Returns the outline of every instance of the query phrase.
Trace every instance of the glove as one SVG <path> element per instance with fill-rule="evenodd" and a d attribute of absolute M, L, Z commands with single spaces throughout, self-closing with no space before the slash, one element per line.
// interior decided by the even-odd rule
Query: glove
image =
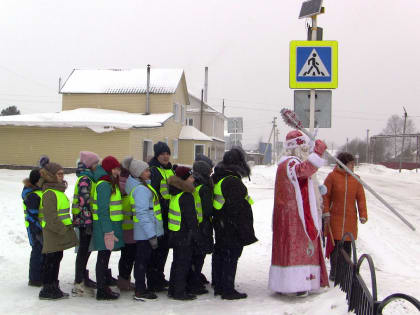
<path fill-rule="evenodd" d="M 150 237 L 149 242 L 153 250 L 157 249 L 158 247 L 158 240 L 156 236 L 155 236 L 151 238 Z"/>
<path fill-rule="evenodd" d="M 367 221 L 367 219 L 363 217 L 362 217 L 359 219 L 361 224 L 365 224 Z"/>
<path fill-rule="evenodd" d="M 119 241 L 117 237 L 115 237 L 114 232 L 109 232 L 104 234 L 104 239 L 105 245 L 108 250 L 112 251 L 114 247 L 114 243 Z"/>
<path fill-rule="evenodd" d="M 315 145 L 314 152 L 320 156 L 321 158 L 327 148 L 327 146 L 324 142 L 320 140 L 316 140 L 315 143 Z"/>

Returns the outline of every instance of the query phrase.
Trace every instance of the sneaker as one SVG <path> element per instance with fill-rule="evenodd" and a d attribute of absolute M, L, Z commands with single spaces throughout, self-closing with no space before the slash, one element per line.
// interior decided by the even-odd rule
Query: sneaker
<path fill-rule="evenodd" d="M 101 289 L 97 288 L 96 299 L 99 300 L 115 300 L 119 298 L 120 294 L 116 292 L 113 292 L 109 287 L 105 287 Z"/>
<path fill-rule="evenodd" d="M 154 292 L 147 290 L 143 292 L 136 292 L 133 297 L 134 300 L 153 299 L 157 299 L 157 295 Z"/>
<path fill-rule="evenodd" d="M 231 293 L 227 294 L 222 294 L 221 298 L 227 300 L 234 300 L 243 299 L 247 298 L 247 294 L 245 293 L 241 293 L 235 290 Z"/>
<path fill-rule="evenodd" d="M 196 295 L 190 294 L 185 292 L 182 294 L 173 294 L 169 295 L 168 293 L 168 297 L 175 300 L 179 300 L 183 301 L 194 300 L 197 298 Z"/>
<path fill-rule="evenodd" d="M 28 286 L 37 287 L 42 287 L 42 280 L 29 280 L 28 282 Z"/>
<path fill-rule="evenodd" d="M 74 283 L 74 285 L 71 292 L 73 297 L 81 297 L 86 295 L 87 294 L 93 297 L 95 295 L 94 293 L 94 289 L 86 286 L 84 283 Z"/>

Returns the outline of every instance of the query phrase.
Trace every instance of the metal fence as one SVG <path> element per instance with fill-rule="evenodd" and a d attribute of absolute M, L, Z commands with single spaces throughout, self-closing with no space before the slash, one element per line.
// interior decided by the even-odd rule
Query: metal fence
<path fill-rule="evenodd" d="M 411 296 L 399 293 L 393 294 L 381 301 L 377 300 L 377 287 L 375 270 L 373 261 L 369 254 L 363 254 L 358 260 L 354 238 L 351 233 L 346 233 L 338 244 L 338 254 L 336 262 L 337 266 L 334 286 L 339 285 L 340 289 L 346 293 L 346 297 L 348 304 L 348 312 L 352 311 L 359 315 L 382 315 L 383 310 L 392 302 L 396 300 L 405 300 L 412 304 L 420 313 L 420 302 L 415 298 Z M 365 282 L 360 274 L 360 268 L 364 260 L 368 262 L 370 271 L 372 288 L 369 290 Z M 347 253 L 343 247 L 344 239 L 351 239 L 351 258 Z M 401 314 L 405 312 L 403 310 Z"/>

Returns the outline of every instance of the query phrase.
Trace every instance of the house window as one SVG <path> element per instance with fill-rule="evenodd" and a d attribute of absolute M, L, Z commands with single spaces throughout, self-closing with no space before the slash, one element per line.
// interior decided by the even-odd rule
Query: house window
<path fill-rule="evenodd" d="M 188 126 L 194 126 L 194 122 L 193 118 L 187 118 L 186 123 Z"/>
<path fill-rule="evenodd" d="M 205 148 L 204 144 L 194 144 L 194 160 L 196 159 L 197 155 L 202 154 L 204 154 L 204 146 Z"/>
<path fill-rule="evenodd" d="M 153 156 L 153 142 L 150 140 L 144 140 L 143 143 L 143 161 L 148 162 Z"/>
<path fill-rule="evenodd" d="M 183 104 L 181 107 L 181 122 L 185 122 L 185 107 Z"/>
<path fill-rule="evenodd" d="M 174 103 L 173 106 L 174 119 L 177 123 L 178 122 L 180 121 L 179 104 Z"/>
<path fill-rule="evenodd" d="M 178 159 L 178 139 L 174 139 L 173 142 L 173 147 L 172 158 L 174 159 Z"/>

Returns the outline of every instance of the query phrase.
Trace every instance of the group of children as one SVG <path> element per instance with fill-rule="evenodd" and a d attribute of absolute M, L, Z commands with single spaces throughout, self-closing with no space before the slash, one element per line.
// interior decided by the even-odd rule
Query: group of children
<path fill-rule="evenodd" d="M 215 288 L 215 294 L 225 299 L 235 299 L 246 298 L 246 294 L 237 292 L 234 287 L 236 266 L 243 247 L 257 241 L 254 235 L 251 202 L 241 178 L 250 174 L 241 149 L 228 150 L 212 176 L 213 162 L 207 156 L 198 156 L 192 167 L 170 165 L 170 150 L 166 143 L 158 142 L 154 147 L 154 157 L 148 163 L 128 157 L 120 163 L 115 157 L 107 156 L 101 162 L 97 153 L 81 151 L 76 173 L 77 179 L 71 205 L 65 193 L 67 187 L 63 167 L 44 156 L 40 160 L 40 168 L 31 171 L 29 178 L 25 180 L 22 194 L 26 226 L 32 248 L 29 271 L 29 285 L 43 287 L 39 293 L 39 299 L 59 299 L 70 297 L 60 289 L 58 277 L 64 250 L 77 246 L 75 278 L 72 296 L 95 295 L 97 300 L 110 300 L 119 298 L 119 293 L 109 287 L 117 285 L 121 292 L 134 290 L 134 300 L 157 299 L 156 292 L 168 291 L 168 297 L 179 300 L 194 300 L 196 295 L 209 293 L 205 286 L 209 282 L 201 272 L 206 254 L 213 254 L 212 269 L 212 283 Z M 113 278 L 108 265 L 112 251 L 121 251 L 118 267 L 118 279 Z M 91 251 L 97 251 L 96 271 L 96 282 L 90 279 L 86 268 Z M 165 280 L 164 269 L 169 249 L 174 249 L 169 281 Z M 216 245 L 213 239 L 213 227 L 216 234 Z M 130 282 L 133 271 L 135 283 Z M 220 208 L 220 195 L 223 201 Z M 217 178 L 214 184 L 212 178 Z"/>

